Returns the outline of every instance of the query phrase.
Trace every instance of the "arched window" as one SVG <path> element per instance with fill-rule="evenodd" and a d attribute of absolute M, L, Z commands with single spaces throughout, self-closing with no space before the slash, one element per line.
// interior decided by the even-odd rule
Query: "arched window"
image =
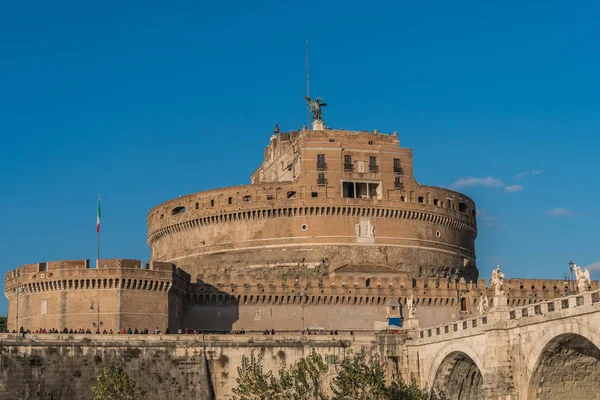
<path fill-rule="evenodd" d="M 465 298 L 461 298 L 460 307 L 461 307 L 461 311 L 467 311 L 467 299 Z"/>
<path fill-rule="evenodd" d="M 185 207 L 181 206 L 177 207 L 175 207 L 171 212 L 172 215 L 176 215 L 185 213 L 186 210 Z"/>

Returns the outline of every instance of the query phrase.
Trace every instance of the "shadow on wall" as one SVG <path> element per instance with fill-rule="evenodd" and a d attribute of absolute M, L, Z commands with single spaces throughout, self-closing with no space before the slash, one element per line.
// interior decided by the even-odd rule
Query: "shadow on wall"
<path fill-rule="evenodd" d="M 232 295 L 202 281 L 198 281 L 197 283 L 191 284 L 188 296 L 184 300 L 181 327 L 206 332 L 228 332 L 232 331 L 233 324 L 239 319 L 239 296 Z"/>

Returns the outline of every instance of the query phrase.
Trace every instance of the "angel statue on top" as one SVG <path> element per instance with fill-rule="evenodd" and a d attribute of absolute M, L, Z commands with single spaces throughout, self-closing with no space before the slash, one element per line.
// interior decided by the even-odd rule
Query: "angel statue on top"
<path fill-rule="evenodd" d="M 307 102 L 311 112 L 313 113 L 313 119 L 316 121 L 322 121 L 322 107 L 328 106 L 327 105 L 327 104 L 323 102 L 321 97 L 320 96 L 316 98 L 313 101 L 310 96 L 305 96 L 305 98 Z"/>
<path fill-rule="evenodd" d="M 491 281 L 491 285 L 495 285 L 495 296 L 503 296 L 504 294 L 504 289 L 503 291 L 504 283 L 504 276 L 505 276 L 500 270 L 500 266 L 498 265 L 496 269 L 493 271 Z"/>
<path fill-rule="evenodd" d="M 575 265 L 573 269 L 575 273 L 577 284 L 578 293 L 581 294 L 587 291 L 588 287 L 591 283 L 590 273 L 588 269 L 579 267 Z"/>

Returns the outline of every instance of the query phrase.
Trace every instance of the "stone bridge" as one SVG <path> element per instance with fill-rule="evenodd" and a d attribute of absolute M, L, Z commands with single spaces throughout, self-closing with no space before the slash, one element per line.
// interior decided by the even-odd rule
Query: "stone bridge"
<path fill-rule="evenodd" d="M 496 297 L 493 302 L 496 306 L 486 315 L 423 329 L 418 329 L 412 334 L 413 338 L 405 343 L 405 362 L 402 368 L 406 379 L 412 374 L 423 386 L 443 392 L 447 399 L 600 399 L 600 290 L 580 294 L 514 308 L 505 307 L 507 297 Z"/>

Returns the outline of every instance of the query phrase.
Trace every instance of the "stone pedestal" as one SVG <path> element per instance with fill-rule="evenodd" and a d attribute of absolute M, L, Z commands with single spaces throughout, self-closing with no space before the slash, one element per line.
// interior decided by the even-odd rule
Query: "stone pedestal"
<path fill-rule="evenodd" d="M 314 120 L 312 123 L 312 129 L 315 130 L 323 130 L 325 129 L 323 120 Z"/>
<path fill-rule="evenodd" d="M 499 307 L 507 307 L 508 302 L 507 300 L 507 296 L 504 295 L 500 296 L 497 295 L 493 297 L 493 306 L 494 308 Z"/>
<path fill-rule="evenodd" d="M 498 322 L 506 323 L 509 319 L 509 314 L 508 300 L 506 295 L 496 295 L 493 299 L 492 307 L 488 311 L 488 319 L 489 323 L 493 323 Z"/>
<path fill-rule="evenodd" d="M 403 324 L 403 328 L 410 329 L 419 328 L 420 326 L 419 320 L 416 318 L 407 318 L 409 319 L 405 319 Z"/>

